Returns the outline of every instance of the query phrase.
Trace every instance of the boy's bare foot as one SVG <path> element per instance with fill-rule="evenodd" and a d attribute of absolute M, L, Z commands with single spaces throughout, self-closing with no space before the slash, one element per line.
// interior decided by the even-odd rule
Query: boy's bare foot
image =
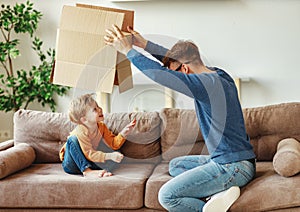
<path fill-rule="evenodd" d="M 105 170 L 94 170 L 88 169 L 83 172 L 83 176 L 89 178 L 96 178 L 107 177 L 112 176 L 112 173 Z"/>
<path fill-rule="evenodd" d="M 102 174 L 103 172 L 102 177 L 107 177 L 112 176 L 112 173 L 107 171 L 108 170 L 101 170 L 103 171 Z"/>

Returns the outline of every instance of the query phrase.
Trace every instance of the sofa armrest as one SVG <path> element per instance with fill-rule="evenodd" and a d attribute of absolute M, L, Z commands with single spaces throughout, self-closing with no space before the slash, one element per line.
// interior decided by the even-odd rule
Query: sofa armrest
<path fill-rule="evenodd" d="M 26 168 L 32 164 L 36 157 L 34 149 L 29 145 L 24 143 L 21 143 L 2 151 L 0 151 L 0 179 L 4 178 L 9 175 L 13 173 L 23 169 Z"/>
<path fill-rule="evenodd" d="M 8 141 L 0 142 L 0 151 L 1 151 L 5 150 L 14 146 L 14 140 L 6 140 Z"/>

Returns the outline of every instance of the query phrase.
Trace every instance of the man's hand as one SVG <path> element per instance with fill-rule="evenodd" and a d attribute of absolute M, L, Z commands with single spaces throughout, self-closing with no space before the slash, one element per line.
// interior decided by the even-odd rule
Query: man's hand
<path fill-rule="evenodd" d="M 134 120 L 129 123 L 129 124 L 124 127 L 124 128 L 120 133 L 125 139 L 127 136 L 133 129 L 136 124 L 136 119 L 134 119 Z"/>
<path fill-rule="evenodd" d="M 127 29 L 131 34 L 132 36 L 132 41 L 133 45 L 137 46 L 143 49 L 145 49 L 148 41 L 141 36 L 139 32 L 138 34 L 138 32 L 133 30 L 132 28 L 128 26 Z"/>
<path fill-rule="evenodd" d="M 108 45 L 113 46 L 116 50 L 125 55 L 127 55 L 128 51 L 132 48 L 132 35 L 130 34 L 125 36 L 121 31 L 116 25 L 113 25 L 113 30 L 109 29 L 106 29 L 106 32 L 109 34 L 104 36 L 105 43 Z"/>
<path fill-rule="evenodd" d="M 106 153 L 105 158 L 105 160 L 111 160 L 115 162 L 120 163 L 122 160 L 124 156 L 122 153 L 118 152 L 113 152 L 111 153 Z"/>

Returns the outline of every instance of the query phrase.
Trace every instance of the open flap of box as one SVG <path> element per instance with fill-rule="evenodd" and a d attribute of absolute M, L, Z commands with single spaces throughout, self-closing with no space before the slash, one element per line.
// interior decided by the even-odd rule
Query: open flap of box
<path fill-rule="evenodd" d="M 126 56 L 118 52 L 117 55 L 117 59 L 116 72 L 115 76 L 114 85 L 119 85 L 119 92 L 121 93 L 132 88 L 133 86 L 132 74 L 131 69 L 131 65 L 130 61 L 126 58 Z M 127 26 L 134 28 L 134 11 L 121 9 L 104 7 L 100 6 L 77 3 L 76 6 L 79 7 L 88 8 L 106 11 L 116 12 L 124 14 L 124 17 L 121 29 L 124 32 L 128 32 L 127 30 Z"/>
<path fill-rule="evenodd" d="M 132 88 L 132 77 L 130 64 L 126 57 L 118 64 L 119 58 L 119 54 L 112 47 L 105 45 L 104 41 L 105 29 L 110 28 L 114 24 L 121 27 L 124 20 L 124 13 L 79 7 L 68 6 L 64 6 L 62 12 L 60 24 L 57 34 L 55 66 L 53 77 L 53 83 L 90 90 L 111 93 L 116 78 L 118 79 L 119 89 L 122 92 Z M 118 66 L 122 67 L 117 72 L 116 69 Z"/>

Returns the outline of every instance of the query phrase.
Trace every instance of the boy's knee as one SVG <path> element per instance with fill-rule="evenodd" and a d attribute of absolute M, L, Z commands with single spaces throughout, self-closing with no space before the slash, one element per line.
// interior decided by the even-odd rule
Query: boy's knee
<path fill-rule="evenodd" d="M 74 136 L 69 136 L 67 140 L 67 143 L 72 144 L 79 144 L 78 138 L 77 137 L 73 135 Z"/>
<path fill-rule="evenodd" d="M 66 148 L 70 151 L 76 151 L 80 150 L 81 151 L 80 143 L 79 142 L 76 136 L 71 136 L 69 137 L 68 137 L 66 145 Z"/>

